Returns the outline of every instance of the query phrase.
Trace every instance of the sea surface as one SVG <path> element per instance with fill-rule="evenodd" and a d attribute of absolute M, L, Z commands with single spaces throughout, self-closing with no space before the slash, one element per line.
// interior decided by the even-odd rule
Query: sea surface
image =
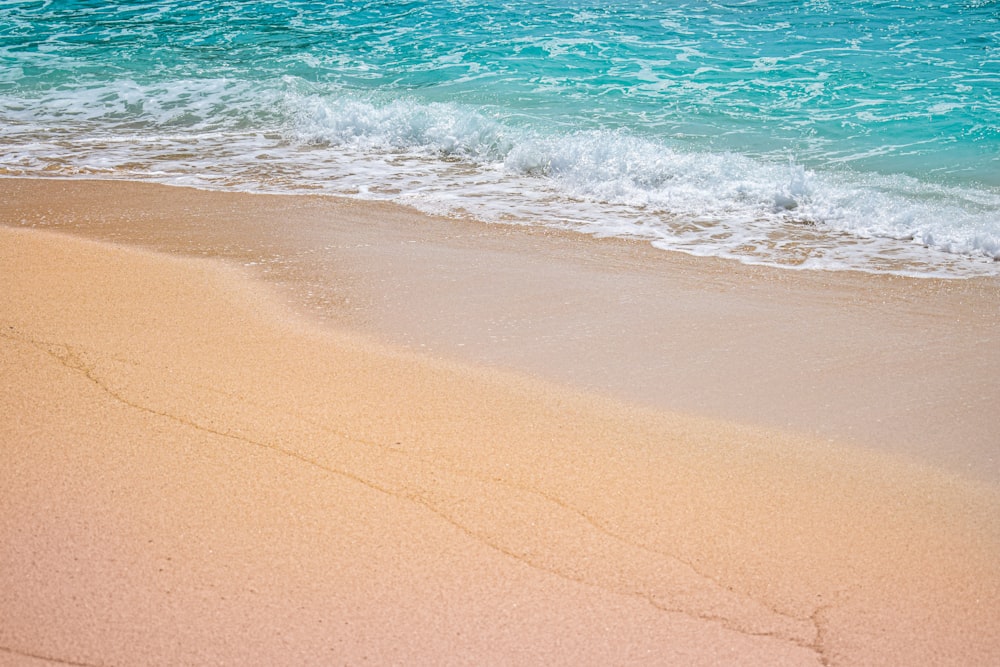
<path fill-rule="evenodd" d="M 721 2 L 551 0 L 278 2 L 160 0 L 142 2 L 0 0 L 0 174 L 145 180 L 215 189 L 296 194 L 316 192 L 401 202 L 429 212 L 518 224 L 559 226 L 602 236 L 640 237 L 661 248 L 794 268 L 847 269 L 925 276 L 1000 275 L 1000 8 L 997 1 L 766 0 Z"/>

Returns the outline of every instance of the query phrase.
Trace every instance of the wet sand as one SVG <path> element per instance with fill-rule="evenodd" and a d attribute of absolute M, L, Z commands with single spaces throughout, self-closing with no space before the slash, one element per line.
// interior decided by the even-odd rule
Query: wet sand
<path fill-rule="evenodd" d="M 1000 402 L 1000 307 L 1000 280 L 920 280 L 862 274 L 777 270 L 654 250 L 645 243 L 594 239 L 582 235 L 430 217 L 396 206 L 313 197 L 256 196 L 117 182 L 6 179 L 0 182 L 0 202 L 8 224 L 57 230 L 177 254 L 218 257 L 246 266 L 284 291 L 289 307 L 316 319 L 364 333 L 388 343 L 443 356 L 512 369 L 652 407 L 771 427 L 896 453 L 993 484 L 1000 482 L 1000 443 L 993 417 Z"/>
<path fill-rule="evenodd" d="M 0 240 L 0 411 L 3 448 L 0 572 L 0 664 L 388 663 L 393 662 L 609 664 L 991 664 L 1000 660 L 1000 510 L 989 434 L 997 390 L 996 314 L 982 306 L 997 285 L 765 271 L 682 257 L 662 259 L 638 245 L 422 217 L 398 208 L 321 199 L 215 194 L 133 184 L 3 180 Z M 811 373 L 789 370 L 789 355 Z"/>

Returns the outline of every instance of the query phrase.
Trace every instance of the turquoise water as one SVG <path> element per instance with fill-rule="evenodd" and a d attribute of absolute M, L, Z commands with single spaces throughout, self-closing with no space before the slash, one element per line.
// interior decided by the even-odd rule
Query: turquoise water
<path fill-rule="evenodd" d="M 432 212 L 523 224 L 554 225 L 601 235 L 641 237 L 662 248 L 782 266 L 956 276 L 1000 273 L 1000 4 L 982 0 L 939 3 L 830 1 L 688 2 L 622 0 L 606 3 L 549 0 L 384 2 L 51 2 L 0 2 L 0 171 L 5 174 L 142 179 L 209 188 L 291 193 L 318 192 L 399 201 Z"/>

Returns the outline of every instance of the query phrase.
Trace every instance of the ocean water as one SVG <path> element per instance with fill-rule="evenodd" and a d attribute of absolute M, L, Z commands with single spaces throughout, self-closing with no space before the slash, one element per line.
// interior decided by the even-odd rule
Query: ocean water
<path fill-rule="evenodd" d="M 163 0 L 135 3 L 84 0 L 0 1 L 0 175 L 119 178 L 258 192 L 324 193 L 398 201 L 430 212 L 519 224 L 559 226 L 598 235 L 640 237 L 661 248 L 792 268 L 847 269 L 925 276 L 1000 275 L 1000 4 L 995 1 L 766 0 L 718 2 L 557 0 L 274 2 Z"/>

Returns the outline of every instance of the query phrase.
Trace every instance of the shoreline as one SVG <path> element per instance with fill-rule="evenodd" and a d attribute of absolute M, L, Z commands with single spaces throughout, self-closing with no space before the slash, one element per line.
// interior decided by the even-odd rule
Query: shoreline
<path fill-rule="evenodd" d="M 56 188 L 16 210 L 2 181 L 9 213 L 45 212 L 50 230 L 0 228 L 0 347 L 5 465 L 0 520 L 0 664 L 21 664 L 33 658 L 79 664 L 296 663 L 451 660 L 455 662 L 761 664 L 988 664 L 1000 658 L 1000 521 L 998 485 L 920 458 L 733 420 L 641 403 L 520 367 L 400 348 L 390 333 L 418 308 L 477 319 L 469 297 L 427 309 L 426 295 L 458 273 L 479 285 L 467 262 L 492 269 L 496 296 L 524 266 L 598 276 L 617 258 L 611 276 L 632 286 L 645 279 L 687 281 L 685 289 L 716 304 L 705 313 L 688 302 L 684 316 L 714 318 L 719 307 L 746 300 L 728 266 L 663 275 L 639 247 L 413 217 L 403 210 L 321 201 L 276 205 L 265 199 L 119 186 Z M 374 229 L 323 238 L 337 249 L 337 290 L 320 294 L 326 324 L 302 297 L 324 265 L 293 254 L 301 241 L 274 233 L 275 221 L 316 220 L 366 214 Z M 914 300 L 913 285 L 852 296 L 767 275 L 753 286 L 795 313 L 824 311 L 790 299 L 805 292 L 858 327 L 840 299 L 886 300 L 900 320 Z M 174 204 L 161 214 L 204 236 L 179 237 L 149 209 L 149 197 Z M 977 309 L 945 289 L 939 299 L 964 317 Z M 917 313 L 936 337 L 943 331 L 933 302 Z M 434 279 L 412 276 L 413 265 L 430 260 Z M 269 283 L 251 257 L 273 258 Z M 216 238 L 220 221 L 245 222 Z M 591 294 L 610 295 L 610 286 L 592 282 Z M 712 348 L 715 338 L 696 331 L 698 344 Z M 576 309 L 553 315 L 575 325 Z M 384 296 L 405 294 L 408 310 Z M 77 196 L 91 187 L 87 206 Z"/>
<path fill-rule="evenodd" d="M 889 452 L 991 484 L 1000 483 L 1000 444 L 989 416 L 1000 403 L 1000 312 L 984 305 L 1000 301 L 1000 279 L 940 280 L 841 272 L 789 271 L 657 250 L 644 242 L 595 238 L 575 233 L 431 217 L 396 205 L 325 197 L 226 193 L 121 181 L 6 179 L 0 182 L 0 197 L 8 213 L 4 225 L 35 226 L 138 247 L 196 257 L 216 257 L 248 268 L 283 291 L 292 309 L 329 325 L 357 330 L 382 341 L 439 356 L 521 372 L 650 407 L 773 428 Z"/>

